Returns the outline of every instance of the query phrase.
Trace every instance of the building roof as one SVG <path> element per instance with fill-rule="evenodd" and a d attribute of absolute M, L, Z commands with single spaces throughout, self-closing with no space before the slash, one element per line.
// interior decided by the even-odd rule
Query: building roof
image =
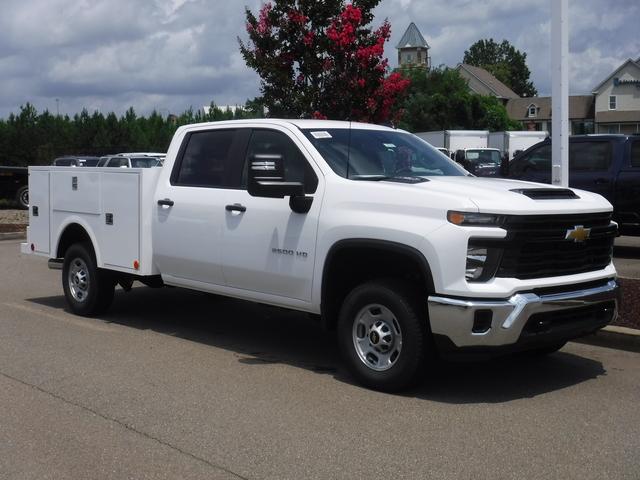
<path fill-rule="evenodd" d="M 428 44 L 422 35 L 415 23 L 411 22 L 401 39 L 396 47 L 397 49 L 408 48 L 415 48 L 419 47 L 426 48 L 430 48 Z"/>
<path fill-rule="evenodd" d="M 633 111 L 621 111 L 617 110 L 615 111 L 601 111 L 596 113 L 596 122 L 601 123 L 607 123 L 640 122 L 640 111 L 637 110 Z"/>
<path fill-rule="evenodd" d="M 625 67 L 630 63 L 634 65 L 640 69 L 640 57 L 635 61 L 629 58 L 613 72 L 610 74 L 593 89 L 592 93 L 597 94 L 604 84 L 610 80 L 613 77 L 618 74 L 620 70 L 621 70 Z"/>
<path fill-rule="evenodd" d="M 515 98 L 519 98 L 519 95 L 514 92 L 506 85 L 485 69 L 467 64 L 459 64 L 457 68 L 459 70 L 465 70 L 477 79 L 489 89 L 495 97 L 508 99 Z"/>
<path fill-rule="evenodd" d="M 537 120 L 550 120 L 552 116 L 552 97 L 526 97 L 522 98 L 510 99 L 507 103 L 506 107 L 508 115 L 511 119 L 520 121 Z M 574 95 L 569 97 L 569 119 L 594 119 L 594 95 Z M 531 105 L 537 106 L 537 113 L 536 117 L 527 117 L 528 110 Z"/>

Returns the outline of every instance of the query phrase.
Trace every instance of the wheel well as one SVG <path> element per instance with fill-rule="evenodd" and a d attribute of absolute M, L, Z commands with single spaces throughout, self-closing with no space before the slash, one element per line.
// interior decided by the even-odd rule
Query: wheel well
<path fill-rule="evenodd" d="M 428 263 L 422 254 L 414 248 L 391 242 L 367 240 L 349 240 L 341 242 L 333 247 L 328 254 L 323 273 L 321 306 L 323 322 L 327 328 L 331 329 L 335 327 L 341 304 L 349 292 L 358 285 L 370 280 L 382 278 L 401 278 L 411 281 L 424 296 L 425 305 L 429 294 L 434 292 L 433 280 Z"/>
<path fill-rule="evenodd" d="M 86 231 L 80 224 L 72 223 L 66 227 L 59 240 L 56 254 L 56 258 L 62 258 L 70 246 L 76 243 L 87 242 L 91 244 L 91 240 L 90 237 Z"/>

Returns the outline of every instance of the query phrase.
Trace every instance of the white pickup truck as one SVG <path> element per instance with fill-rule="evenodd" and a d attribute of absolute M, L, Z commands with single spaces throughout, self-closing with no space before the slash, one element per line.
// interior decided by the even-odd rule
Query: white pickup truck
<path fill-rule="evenodd" d="M 598 194 L 524 182 L 476 178 L 422 140 L 406 132 L 373 125 L 342 122 L 268 119 L 198 124 L 178 128 L 161 169 L 30 167 L 30 227 L 20 251 L 49 257 L 49 267 L 62 269 L 62 286 L 71 311 L 81 315 L 98 315 L 111 305 L 117 283 L 128 289 L 134 280 L 155 287 L 166 285 L 195 289 L 314 314 L 336 332 L 347 367 L 362 384 L 382 390 L 400 390 L 418 378 L 428 362 L 437 356 L 455 358 L 529 350 L 542 354 L 560 349 L 568 339 L 591 333 L 613 320 L 617 313 L 617 281 L 611 256 L 617 225 L 611 221 L 612 206 Z"/>

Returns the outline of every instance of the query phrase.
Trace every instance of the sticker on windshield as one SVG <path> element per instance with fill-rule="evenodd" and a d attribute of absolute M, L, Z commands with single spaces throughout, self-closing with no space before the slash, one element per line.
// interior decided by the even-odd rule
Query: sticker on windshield
<path fill-rule="evenodd" d="M 323 139 L 332 138 L 332 136 L 329 132 L 325 131 L 314 131 L 309 133 L 316 139 Z"/>

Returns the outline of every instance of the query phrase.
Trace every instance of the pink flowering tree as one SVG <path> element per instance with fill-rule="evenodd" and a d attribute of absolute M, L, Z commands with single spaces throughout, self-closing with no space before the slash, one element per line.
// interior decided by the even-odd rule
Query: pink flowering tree
<path fill-rule="evenodd" d="M 400 116 L 399 101 L 409 86 L 409 80 L 397 73 L 389 74 L 388 61 L 384 56 L 384 46 L 390 35 L 390 25 L 386 20 L 378 29 L 372 29 L 373 9 L 381 0 L 354 0 L 350 3 L 340 0 L 273 0 L 262 5 L 257 15 L 246 9 L 246 28 L 249 38 L 248 42 L 239 41 L 242 54 L 248 66 L 255 70 L 261 78 L 262 103 L 268 107 L 271 116 L 343 119 L 380 123 L 397 121 Z"/>

